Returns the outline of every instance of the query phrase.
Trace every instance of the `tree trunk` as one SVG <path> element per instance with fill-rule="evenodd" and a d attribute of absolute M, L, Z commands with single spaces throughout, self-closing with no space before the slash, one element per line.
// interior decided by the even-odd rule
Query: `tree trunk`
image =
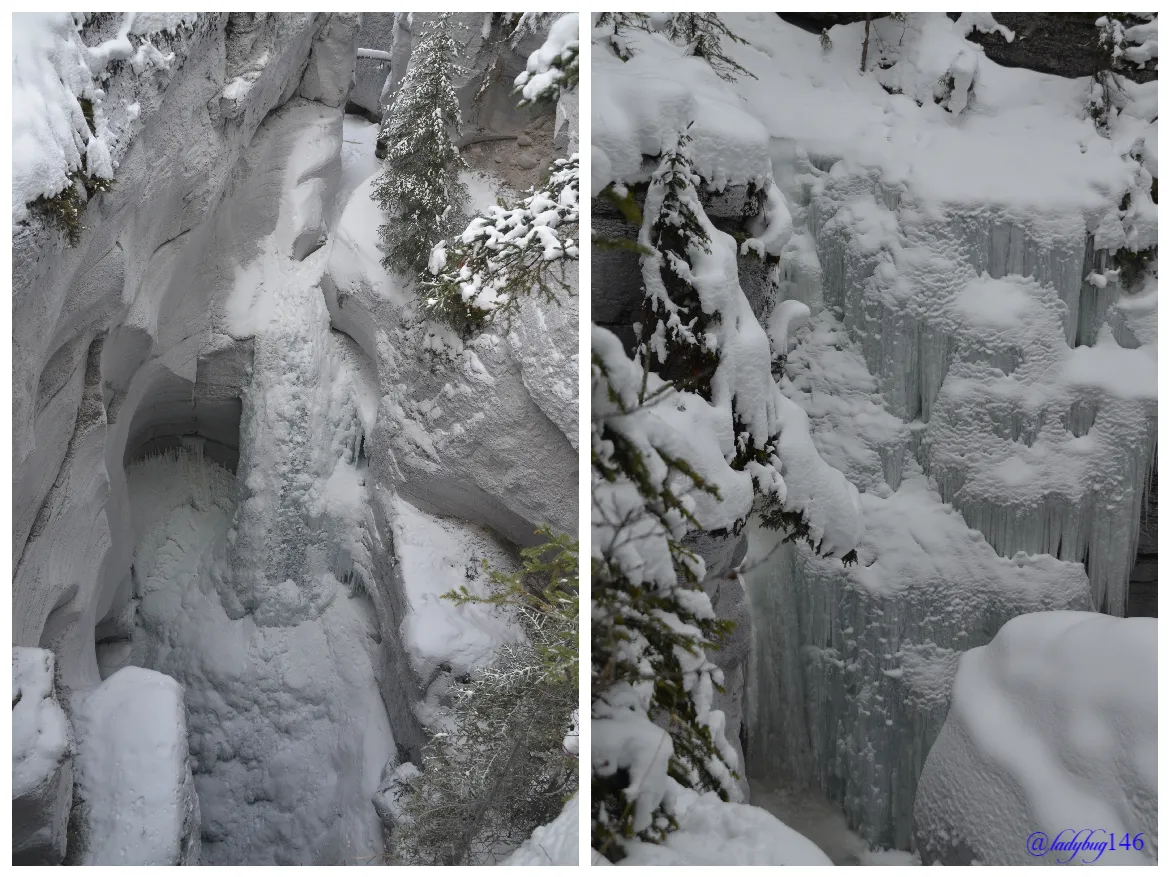
<path fill-rule="evenodd" d="M 863 43 L 860 69 L 863 74 L 866 70 L 868 49 L 870 34 L 872 13 L 865 13 L 865 35 Z"/>

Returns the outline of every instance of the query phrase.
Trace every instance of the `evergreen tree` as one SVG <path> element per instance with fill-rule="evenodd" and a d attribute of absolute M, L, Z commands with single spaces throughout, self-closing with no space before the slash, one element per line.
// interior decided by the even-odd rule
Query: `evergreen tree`
<path fill-rule="evenodd" d="M 643 308 L 644 354 L 649 367 L 681 390 L 695 391 L 709 400 L 711 380 L 720 361 L 714 338 L 709 332 L 719 315 L 704 313 L 698 293 L 689 280 L 691 263 L 698 252 L 710 253 L 710 240 L 697 217 L 699 176 L 694 169 L 689 150 L 690 138 L 685 133 L 679 136 L 676 145 L 666 151 L 650 181 L 647 202 L 651 210 L 649 240 L 642 243 L 649 249 L 643 257 L 643 272 L 660 277 L 661 284 L 649 282 Z"/>
<path fill-rule="evenodd" d="M 523 296 L 539 293 L 546 302 L 554 303 L 568 286 L 566 271 L 574 270 L 579 256 L 579 159 L 575 153 L 569 158 L 554 161 L 548 182 L 514 205 L 490 205 L 473 218 L 461 235 L 436 247 L 432 255 L 431 272 L 422 282 L 421 311 L 428 316 L 458 330 L 465 336 L 490 322 L 507 321 L 518 312 Z"/>
<path fill-rule="evenodd" d="M 725 37 L 734 43 L 748 45 L 747 41 L 731 31 L 721 19 L 718 13 L 681 12 L 674 14 L 670 21 L 667 33 L 672 42 L 689 47 L 691 54 L 705 59 L 720 78 L 733 82 L 740 74 L 756 78 L 752 73 L 728 57 L 722 49 L 722 41 Z"/>
<path fill-rule="evenodd" d="M 441 728 L 424 747 L 421 770 L 409 780 L 391 838 L 391 856 L 399 864 L 489 864 L 524 841 L 536 827 L 552 821 L 578 788 L 576 746 L 565 746 L 578 702 L 578 545 L 574 539 L 542 528 L 543 544 L 522 550 L 522 569 L 513 575 L 489 569 L 492 595 L 482 599 L 464 588 L 442 595 L 458 604 L 474 602 L 512 608 L 524 631 L 524 641 L 501 645 L 491 665 L 453 683 L 448 692 L 453 702 L 440 719 Z"/>
<path fill-rule="evenodd" d="M 718 497 L 718 491 L 697 473 L 682 443 L 661 435 L 655 442 L 643 428 L 654 406 L 667 403 L 676 390 L 627 358 L 613 334 L 594 328 L 592 376 L 592 446 L 591 675 L 593 740 L 592 811 L 592 847 L 616 863 L 625 856 L 624 842 L 632 837 L 657 843 L 678 826 L 667 799 L 654 778 L 631 788 L 635 766 L 643 777 L 661 770 L 684 787 L 712 790 L 728 801 L 734 789 L 733 756 L 720 728 L 708 724 L 713 689 L 722 682 L 721 672 L 706 659 L 706 649 L 718 647 L 731 625 L 716 618 L 707 595 L 700 590 L 704 564 L 682 541 L 689 529 L 700 528 L 691 511 L 696 492 Z M 621 742 L 615 750 L 606 745 L 612 738 Z"/>
<path fill-rule="evenodd" d="M 468 192 L 458 176 L 466 166 L 454 142 L 460 130 L 459 102 L 452 83 L 457 47 L 450 29 L 449 13 L 442 13 L 427 29 L 413 51 L 409 68 L 388 118 L 386 136 L 389 146 L 385 171 L 378 180 L 372 196 L 388 214 L 388 222 L 380 228 L 386 252 L 383 265 L 407 275 L 417 275 L 426 270 L 433 245 L 465 223 L 463 212 L 468 200 Z"/>
<path fill-rule="evenodd" d="M 624 31 L 639 30 L 650 32 L 650 22 L 648 13 L 628 12 L 603 12 L 598 15 L 595 24 L 596 29 L 612 28 L 612 32 L 605 37 L 612 51 L 623 61 L 628 61 L 632 55 L 625 40 Z"/>

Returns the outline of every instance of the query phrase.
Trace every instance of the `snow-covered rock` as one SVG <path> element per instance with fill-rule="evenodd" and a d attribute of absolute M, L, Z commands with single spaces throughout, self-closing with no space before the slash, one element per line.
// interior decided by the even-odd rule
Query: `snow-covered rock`
<path fill-rule="evenodd" d="M 561 813 L 551 822 L 535 829 L 532 835 L 508 857 L 499 864 L 506 866 L 547 866 L 551 865 L 574 866 L 578 864 L 579 829 L 581 802 L 575 794 L 565 805 Z"/>
<path fill-rule="evenodd" d="M 188 756 L 186 711 L 183 687 L 167 675 L 137 667 L 123 668 L 93 690 L 73 695 L 71 707 L 78 738 L 73 820 L 75 824 L 67 859 L 72 864 L 97 865 L 190 865 L 198 863 L 200 847 L 200 810 Z"/>
<path fill-rule="evenodd" d="M 66 852 L 66 833 L 72 801 L 73 783 L 73 750 L 71 726 L 57 698 L 54 681 L 55 661 L 52 653 L 44 649 L 13 647 L 12 725 L 13 863 L 35 865 L 60 864 Z"/>
<path fill-rule="evenodd" d="M 549 305 L 536 298 L 525 302 L 512 326 L 501 336 L 488 331 L 465 346 L 456 339 L 441 342 L 444 330 L 422 326 L 412 317 L 414 291 L 380 265 L 378 208 L 369 198 L 374 182 L 372 177 L 355 190 L 343 213 L 330 254 L 324 289 L 335 326 L 351 335 L 377 366 L 382 394 L 372 443 L 391 452 L 372 457 L 371 464 L 379 484 L 400 491 L 422 509 L 481 523 L 522 544 L 530 544 L 541 522 L 570 533 L 576 528 L 577 505 L 575 405 L 578 369 L 576 289 L 564 291 L 560 304 Z M 486 200 L 491 194 L 480 182 L 476 188 Z"/>
<path fill-rule="evenodd" d="M 761 808 L 743 804 L 725 803 L 713 791 L 700 795 L 668 779 L 674 795 L 678 828 L 669 834 L 662 844 L 651 844 L 635 840 L 626 847 L 628 854 L 619 864 L 638 866 L 711 866 L 722 867 L 740 865 L 832 865 L 831 860 L 817 846 Z"/>
<path fill-rule="evenodd" d="M 307 66 L 302 76 L 299 95 L 309 100 L 317 101 L 331 107 L 339 107 L 346 101 L 355 77 L 356 52 L 361 13 L 332 13 L 314 39 Z"/>
<path fill-rule="evenodd" d="M 914 807 L 915 843 L 924 864 L 1151 864 L 1157 861 L 1157 624 L 1155 619 L 1119 619 L 1083 612 L 1049 612 L 1024 615 L 1007 622 L 989 645 L 967 651 L 960 660 L 947 721 L 926 760 Z"/>

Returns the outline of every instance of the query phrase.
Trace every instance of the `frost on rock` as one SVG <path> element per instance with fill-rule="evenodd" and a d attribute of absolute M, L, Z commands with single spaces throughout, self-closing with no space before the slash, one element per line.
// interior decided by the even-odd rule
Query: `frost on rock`
<path fill-rule="evenodd" d="M 915 842 L 925 864 L 1152 864 L 1157 861 L 1157 624 L 1155 619 L 1119 619 L 1083 612 L 1044 612 L 1022 616 L 1007 623 L 990 644 L 967 652 L 960 661 L 948 718 L 927 759 L 915 803 Z M 1094 845 L 1081 849 L 1030 849 L 1024 835 L 1043 831 L 1048 843 L 1070 840 L 1081 829 L 1079 840 Z"/>
<path fill-rule="evenodd" d="M 12 736 L 13 864 L 60 864 L 66 850 L 66 833 L 72 801 L 73 775 L 73 750 L 71 726 L 57 698 L 54 681 L 55 661 L 50 651 L 36 648 L 13 647 Z"/>
<path fill-rule="evenodd" d="M 88 865 L 192 865 L 200 860 L 200 808 L 188 758 L 187 726 L 183 687 L 171 677 L 138 667 L 126 667 L 114 674 L 94 690 L 73 696 L 73 718 L 78 735 L 74 813 L 76 833 L 70 837 L 69 863 Z"/>

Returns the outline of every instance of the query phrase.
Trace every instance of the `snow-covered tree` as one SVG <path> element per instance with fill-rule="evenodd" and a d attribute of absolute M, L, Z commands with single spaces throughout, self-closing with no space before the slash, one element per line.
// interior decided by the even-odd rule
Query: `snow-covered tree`
<path fill-rule="evenodd" d="M 675 388 L 626 356 L 616 336 L 594 326 L 591 405 L 592 437 L 591 671 L 593 752 L 592 801 L 592 847 L 614 862 L 624 857 L 623 842 L 633 838 L 656 842 L 676 827 L 667 776 L 685 787 L 714 790 L 727 801 L 734 793 L 733 755 L 711 706 L 714 687 L 722 682 L 722 674 L 707 658 L 706 649 L 717 647 L 730 625 L 716 618 L 709 599 L 700 587 L 705 564 L 683 541 L 689 530 L 701 528 L 693 513 L 697 492 L 718 498 L 718 490 L 698 474 L 686 436 L 662 431 L 654 408 L 670 404 Z"/>
<path fill-rule="evenodd" d="M 628 12 L 604 12 L 597 14 L 594 26 L 598 29 L 610 29 L 611 33 L 605 38 L 615 55 L 625 61 L 630 59 L 631 53 L 626 42 L 625 33 L 632 30 L 650 31 L 650 21 L 648 13 Z"/>
<path fill-rule="evenodd" d="M 568 287 L 568 271 L 575 271 L 579 253 L 579 161 L 576 155 L 554 161 L 548 182 L 513 206 L 491 205 L 474 218 L 460 236 L 435 246 L 430 264 L 431 274 L 422 281 L 421 312 L 465 333 L 491 322 L 510 319 L 518 310 L 523 296 L 539 293 L 546 302 L 555 302 Z"/>
<path fill-rule="evenodd" d="M 1096 20 L 1098 30 L 1097 69 L 1091 77 L 1088 111 L 1099 131 L 1107 132 L 1112 122 L 1123 87 L 1122 82 L 1116 71 L 1118 64 L 1125 58 L 1126 30 L 1124 24 L 1118 19 L 1105 15 Z"/>
<path fill-rule="evenodd" d="M 543 544 L 522 550 L 522 569 L 513 575 L 489 569 L 493 593 L 485 599 L 471 594 L 465 587 L 442 596 L 457 603 L 478 602 L 509 608 L 521 624 L 524 640 L 500 646 L 491 664 L 450 687 L 451 706 L 444 711 L 439 729 L 424 748 L 421 768 L 402 784 L 391 841 L 391 856 L 397 864 L 491 864 L 519 845 L 539 826 L 554 820 L 578 786 L 574 714 L 578 704 L 579 628 L 578 599 L 578 544 L 572 537 L 542 529 Z"/>
<path fill-rule="evenodd" d="M 717 373 L 725 367 L 743 377 L 743 366 L 724 366 L 724 347 L 733 351 L 737 359 L 742 360 L 736 305 L 743 296 L 734 277 L 722 277 L 721 289 L 702 290 L 700 261 L 707 264 L 714 258 L 712 239 L 713 231 L 698 194 L 702 182 L 690 155 L 690 138 L 683 132 L 674 146 L 666 150 L 651 179 L 646 198 L 646 214 L 639 242 L 644 249 L 642 268 L 646 290 L 643 313 L 641 351 L 646 367 L 679 389 L 693 392 L 709 401 L 715 401 Z M 803 539 L 820 553 L 821 543 L 813 538 L 803 514 L 789 503 L 777 488 L 781 482 L 779 422 L 771 416 L 761 419 L 757 408 L 760 400 L 732 389 L 727 400 L 736 439 L 731 468 L 751 473 L 756 493 L 755 509 L 765 527 L 786 530 L 789 539 Z M 763 369 L 766 350 L 754 365 Z"/>
<path fill-rule="evenodd" d="M 730 30 L 717 13 L 680 12 L 673 14 L 666 32 L 671 41 L 687 47 L 692 55 L 703 58 L 708 62 L 717 75 L 726 80 L 733 81 L 741 74 L 756 78 L 751 72 L 730 58 L 722 48 L 722 40 L 727 39 L 734 43 L 747 45 L 747 41 Z"/>
<path fill-rule="evenodd" d="M 568 158 L 553 161 L 548 181 L 514 204 L 501 202 L 481 210 L 459 236 L 438 243 L 431 254 L 428 275 L 423 278 L 422 313 L 461 332 L 465 336 L 496 320 L 508 321 L 516 314 L 525 295 L 540 294 L 546 302 L 557 302 L 561 293 L 569 289 L 569 274 L 579 257 L 579 158 L 575 153 Z M 559 99 L 577 88 L 578 15 L 570 13 L 555 20 L 543 45 L 530 56 L 526 70 L 514 80 L 521 95 L 520 105 Z"/>
<path fill-rule="evenodd" d="M 719 314 L 705 313 L 699 295 L 691 281 L 692 252 L 710 253 L 710 240 L 696 217 L 697 191 L 700 179 L 694 168 L 688 149 L 690 138 L 683 133 L 675 146 L 665 152 L 650 184 L 653 194 L 662 198 L 647 198 L 658 209 L 649 219 L 649 236 L 643 243 L 648 249 L 649 260 L 644 260 L 643 270 L 655 274 L 660 283 L 650 280 L 644 302 L 645 355 L 648 366 L 680 389 L 692 390 L 709 399 L 711 379 L 720 361 L 715 338 L 708 331 Z"/>
<path fill-rule="evenodd" d="M 542 102 L 554 103 L 560 99 L 562 92 L 576 89 L 579 78 L 579 38 L 577 14 L 571 13 L 562 16 L 555 21 L 549 30 L 548 37 L 539 49 L 530 55 L 525 71 L 519 74 L 515 82 L 517 92 L 521 95 L 520 106 Z"/>
<path fill-rule="evenodd" d="M 689 138 L 684 133 L 665 152 L 649 183 L 639 239 L 645 295 L 641 334 L 632 360 L 612 333 L 593 327 L 592 442 L 592 609 L 593 847 L 611 860 L 620 861 L 630 840 L 659 841 L 676 826 L 674 804 L 679 788 L 715 791 L 726 800 L 736 798 L 736 754 L 724 736 L 724 718 L 711 704 L 722 674 L 707 656 L 727 631 L 701 586 L 706 576 L 704 560 L 688 547 L 688 534 L 706 531 L 739 532 L 754 510 L 761 523 L 852 563 L 860 526 L 855 490 L 816 454 L 804 414 L 780 392 L 770 374 L 770 344 L 738 284 L 735 240 L 715 229 L 704 211 Z M 771 179 L 761 187 L 772 215 L 761 239 L 748 241 L 769 253 L 782 211 Z M 814 493 L 827 502 L 813 519 L 804 511 Z M 827 518 L 839 514 L 840 527 Z"/>
<path fill-rule="evenodd" d="M 442 13 L 431 23 L 412 52 L 411 62 L 387 122 L 385 137 L 389 144 L 385 171 L 378 180 L 372 196 L 388 214 L 388 222 L 380 228 L 386 252 L 385 267 L 415 276 L 426 270 L 433 246 L 462 224 L 469 193 L 458 177 L 466 165 L 453 141 L 460 131 L 460 110 L 452 79 L 456 66 L 457 46 L 451 31 L 448 13 Z"/>

